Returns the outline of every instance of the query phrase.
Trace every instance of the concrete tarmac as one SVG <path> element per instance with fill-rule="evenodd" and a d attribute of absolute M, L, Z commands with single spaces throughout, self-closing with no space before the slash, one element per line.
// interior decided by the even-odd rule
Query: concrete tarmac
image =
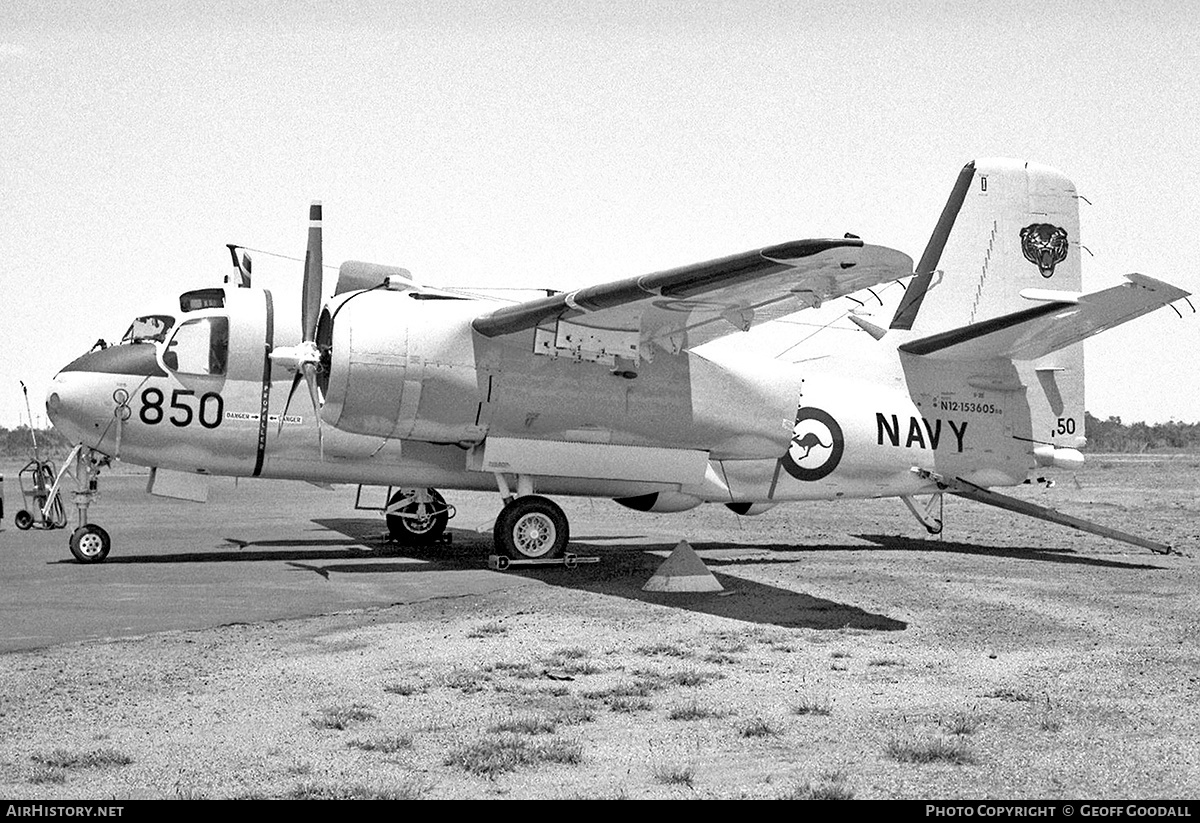
<path fill-rule="evenodd" d="M 108 530 L 114 544 L 106 562 L 86 565 L 75 562 L 67 543 L 77 519 L 67 495 L 69 522 L 65 529 L 18 531 L 12 521 L 20 505 L 19 495 L 8 495 L 0 547 L 0 651 L 31 649 L 69 642 L 133 636 L 155 632 L 318 615 L 444 597 L 458 597 L 526 584 L 524 578 L 487 571 L 490 531 L 475 531 L 499 510 L 499 496 L 474 494 L 452 522 L 452 544 L 401 554 L 386 541 L 386 526 L 380 512 L 354 511 L 355 487 L 322 489 L 301 482 L 213 479 L 210 500 L 206 505 L 145 495 L 145 475 L 102 476 L 101 497 L 88 518 Z M 382 502 L 383 489 L 373 491 L 372 506 Z"/>
<path fill-rule="evenodd" d="M 18 531 L 11 522 L 17 507 L 10 496 L 0 546 L 0 652 L 43 648 L 65 643 L 140 636 L 156 632 L 307 617 L 450 598 L 477 597 L 534 586 L 552 586 L 565 594 L 564 608 L 584 591 L 777 626 L 851 627 L 897 630 L 905 623 L 883 614 L 805 594 L 790 584 L 751 582 L 738 574 L 745 562 L 764 562 L 783 569 L 828 553 L 829 545 L 796 549 L 787 520 L 763 522 L 757 535 L 722 507 L 668 515 L 629 514 L 610 501 L 559 498 L 571 525 L 571 552 L 601 560 L 572 569 L 545 566 L 489 570 L 492 524 L 500 506 L 499 494 L 448 491 L 445 496 L 458 512 L 449 526 L 450 543 L 417 549 L 390 544 L 381 512 L 355 510 L 355 486 L 324 489 L 301 482 L 213 478 L 207 505 L 145 495 L 146 475 L 119 474 L 102 476 L 101 496 L 88 518 L 109 531 L 113 546 L 105 563 L 80 565 L 69 552 L 68 540 L 76 519 L 65 529 Z M 693 543 L 726 591 L 716 593 L 645 592 L 642 587 L 684 537 Z M 866 548 L 870 541 L 840 535 L 833 556 Z M 385 490 L 365 489 L 363 505 L 382 505 Z"/>

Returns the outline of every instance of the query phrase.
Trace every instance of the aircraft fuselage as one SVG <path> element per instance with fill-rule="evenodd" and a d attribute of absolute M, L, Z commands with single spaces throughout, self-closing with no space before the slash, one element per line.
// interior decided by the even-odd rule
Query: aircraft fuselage
<path fill-rule="evenodd" d="M 907 362 L 895 347 L 861 336 L 835 343 L 841 356 L 791 363 L 720 346 L 654 356 L 632 372 L 598 362 L 559 356 L 531 356 L 534 334 L 489 340 L 471 332 L 470 320 L 492 305 L 472 300 L 419 300 L 404 292 L 377 291 L 354 295 L 339 309 L 319 443 L 316 416 L 303 390 L 287 401 L 294 377 L 268 357 L 272 348 L 295 340 L 278 331 L 270 293 L 254 289 L 229 289 L 224 309 L 183 314 L 181 323 L 214 315 L 228 318 L 228 361 L 208 375 L 168 368 L 164 342 L 123 344 L 80 357 L 55 378 L 47 403 L 57 425 L 84 444 L 133 464 L 207 474 L 454 489 L 496 489 L 496 472 L 509 473 L 486 454 L 490 442 L 559 449 L 533 462 L 539 493 L 628 497 L 659 491 L 681 492 L 707 502 L 759 502 L 909 495 L 933 488 L 913 468 L 959 476 L 984 486 L 1019 484 L 1032 464 L 1029 449 L 1012 435 L 1028 435 L 1029 419 L 1011 362 L 996 363 L 987 381 L 949 366 Z M 573 461 L 570 476 L 553 474 L 556 458 Z M 517 460 L 510 473 L 528 475 Z"/>

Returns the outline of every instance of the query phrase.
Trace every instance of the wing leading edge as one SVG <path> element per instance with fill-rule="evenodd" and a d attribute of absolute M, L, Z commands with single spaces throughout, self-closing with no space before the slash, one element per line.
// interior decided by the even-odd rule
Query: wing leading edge
<path fill-rule="evenodd" d="M 674 353 L 832 299 L 882 282 L 908 277 L 913 272 L 910 256 L 892 249 L 864 244 L 858 237 L 838 239 L 799 240 L 702 263 L 603 284 L 501 308 L 475 319 L 473 326 L 478 333 L 489 338 L 537 329 L 535 349 L 590 352 L 635 359 L 649 342 Z"/>

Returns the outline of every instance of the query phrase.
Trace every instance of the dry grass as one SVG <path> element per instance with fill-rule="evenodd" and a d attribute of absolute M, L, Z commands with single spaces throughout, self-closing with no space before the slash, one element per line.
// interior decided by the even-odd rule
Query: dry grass
<path fill-rule="evenodd" d="M 501 734 L 491 736 L 457 748 L 446 756 L 445 765 L 455 766 L 477 776 L 493 779 L 501 774 L 541 763 L 558 763 L 576 765 L 582 761 L 582 747 L 579 743 L 558 738 L 542 741 L 531 741 L 527 737 L 514 734 Z"/>
<path fill-rule="evenodd" d="M 384 684 L 383 689 L 384 692 L 401 696 L 412 696 L 424 693 L 428 691 L 428 687 L 423 684 L 419 684 L 403 681 Z"/>
<path fill-rule="evenodd" d="M 531 716 L 516 717 L 494 724 L 487 731 L 494 733 L 507 733 L 529 735 L 552 734 L 557 730 L 557 723 L 547 718 L 529 715 Z"/>
<path fill-rule="evenodd" d="M 792 707 L 792 713 L 801 716 L 811 715 L 818 716 L 829 716 L 832 712 L 832 701 L 827 697 L 816 697 L 809 695 L 803 697 L 796 703 Z"/>
<path fill-rule="evenodd" d="M 281 799 L 294 800 L 412 800 L 419 799 L 427 792 L 427 786 L 417 780 L 411 780 L 398 785 L 390 786 L 369 786 L 362 784 L 306 783 L 296 786 L 283 795 Z"/>
<path fill-rule="evenodd" d="M 817 782 L 804 781 L 793 786 L 777 798 L 788 800 L 850 800 L 855 798 L 855 792 L 847 786 L 845 772 L 825 772 Z"/>
<path fill-rule="evenodd" d="M 676 686 L 687 687 L 698 687 L 706 685 L 711 682 L 721 679 L 723 675 L 718 672 L 704 671 L 690 668 L 674 672 L 667 679 Z"/>
<path fill-rule="evenodd" d="M 134 762 L 130 756 L 111 748 L 104 748 L 82 751 L 63 749 L 59 748 L 47 753 L 30 755 L 33 761 L 48 769 L 67 770 L 104 768 L 129 765 Z"/>
<path fill-rule="evenodd" d="M 672 720 L 695 721 L 721 718 L 727 716 L 728 712 L 701 705 L 693 700 L 691 703 L 674 707 L 668 711 L 667 717 Z"/>
<path fill-rule="evenodd" d="M 957 736 L 963 736 L 970 735 L 977 731 L 982 722 L 981 718 L 974 712 L 959 711 L 941 721 L 941 726 L 950 734 Z"/>
<path fill-rule="evenodd" d="M 394 735 L 369 739 L 351 740 L 348 745 L 354 748 L 369 752 L 394 753 L 411 749 L 413 745 L 412 735 Z"/>
<path fill-rule="evenodd" d="M 31 770 L 27 779 L 31 784 L 65 784 L 67 779 L 67 771 L 62 768 L 47 766 L 38 766 Z"/>
<path fill-rule="evenodd" d="M 465 667 L 457 667 L 448 673 L 442 683 L 446 687 L 458 691 L 466 695 L 475 694 L 482 691 L 491 683 L 491 679 L 485 670 Z"/>
<path fill-rule="evenodd" d="M 507 634 L 509 630 L 507 626 L 497 621 L 491 621 L 477 626 L 468 631 L 465 636 L 472 639 L 479 639 L 499 636 Z"/>
<path fill-rule="evenodd" d="M 348 706 L 338 706 L 323 708 L 320 717 L 311 719 L 311 724 L 316 728 L 324 730 L 345 730 L 354 724 L 375 719 L 376 715 L 371 707 L 356 703 Z"/>
<path fill-rule="evenodd" d="M 898 762 L 924 764 L 943 762 L 959 765 L 972 765 L 977 763 L 977 758 L 965 743 L 960 739 L 941 736 L 923 738 L 890 738 L 885 747 L 884 752 L 889 758 Z"/>
<path fill-rule="evenodd" d="M 755 717 L 745 722 L 740 729 L 740 735 L 745 738 L 766 737 L 775 736 L 780 732 L 768 721 L 760 717 Z"/>
<path fill-rule="evenodd" d="M 688 763 L 657 763 L 651 766 L 651 775 L 656 782 L 664 785 L 693 787 L 696 774 L 696 768 L 694 764 Z"/>
<path fill-rule="evenodd" d="M 693 652 L 689 649 L 676 643 L 671 643 L 659 642 L 657 643 L 640 646 L 635 649 L 636 653 L 644 656 L 685 658 L 693 656 Z"/>

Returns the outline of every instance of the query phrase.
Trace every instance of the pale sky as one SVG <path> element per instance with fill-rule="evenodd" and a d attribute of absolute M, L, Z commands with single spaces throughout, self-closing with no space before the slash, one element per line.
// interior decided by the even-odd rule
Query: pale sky
<path fill-rule="evenodd" d="M 99 337 L 118 338 L 133 317 L 192 288 L 219 284 L 229 264 L 226 242 L 303 257 L 308 201 L 324 201 L 326 263 L 357 259 L 404 266 L 432 285 L 518 285 L 575 288 L 800 238 L 855 235 L 919 256 L 961 166 L 976 157 L 1011 156 L 1051 165 L 1068 174 L 1091 204 L 1081 208 L 1085 288 L 1099 290 L 1135 270 L 1200 293 L 1200 140 L 1200 6 L 1192 2 L 829 3 L 744 2 L 298 3 L 57 2 L 10 0 L 0 21 L 0 188 L 7 205 L 0 241 L 5 321 L 0 327 L 0 425 L 15 427 L 26 415 L 18 381 L 25 380 L 39 420 L 49 378 Z M 1200 314 L 1180 319 L 1169 307 L 1087 342 L 1087 410 L 1127 421 L 1200 420 Z M 256 255 L 257 282 L 279 292 L 299 283 L 300 265 Z"/>

